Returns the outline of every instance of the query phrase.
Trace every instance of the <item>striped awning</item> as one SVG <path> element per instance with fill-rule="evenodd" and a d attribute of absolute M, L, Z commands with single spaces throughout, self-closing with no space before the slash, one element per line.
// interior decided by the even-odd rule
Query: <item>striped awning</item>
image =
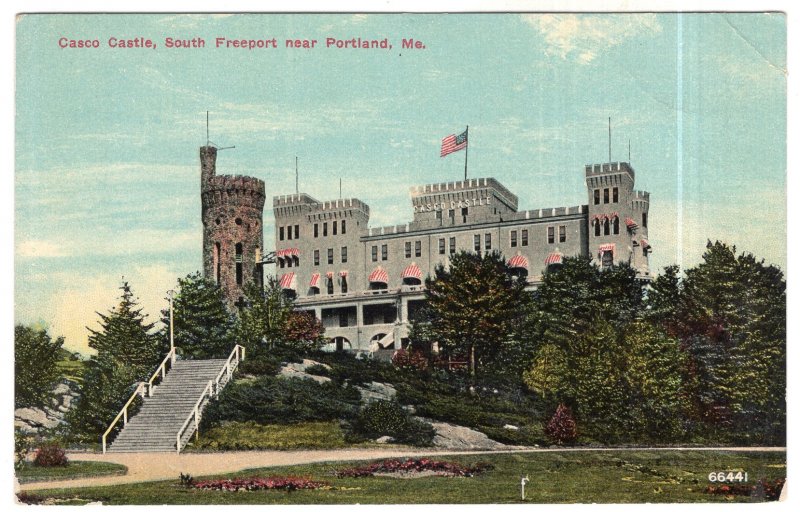
<path fill-rule="evenodd" d="M 414 279 L 421 280 L 422 276 L 422 271 L 414 261 L 408 266 L 407 266 L 403 272 L 401 277 L 404 279 L 409 278 Z"/>
<path fill-rule="evenodd" d="M 514 268 L 520 268 L 529 269 L 529 263 L 527 258 L 523 256 L 519 252 L 508 261 L 509 267 Z"/>
<path fill-rule="evenodd" d="M 612 220 L 619 217 L 619 213 L 617 212 L 613 212 L 607 216 L 610 220 Z"/>
<path fill-rule="evenodd" d="M 289 248 L 277 250 L 275 254 L 277 258 L 295 257 L 299 256 L 299 249 L 295 248 Z"/>
<path fill-rule="evenodd" d="M 376 283 L 376 282 L 388 284 L 388 280 L 389 280 L 387 272 L 379 266 L 369 275 L 368 280 L 371 283 Z"/>
<path fill-rule="evenodd" d="M 640 243 L 643 248 L 643 249 L 647 250 L 652 251 L 652 247 L 647 239 L 642 238 Z"/>
<path fill-rule="evenodd" d="M 320 274 L 318 273 L 314 273 L 311 278 L 309 285 L 310 287 L 315 288 L 319 288 L 319 284 Z"/>
<path fill-rule="evenodd" d="M 627 227 L 627 228 L 633 230 L 638 228 L 638 225 L 632 218 L 628 217 L 625 219 L 625 223 Z"/>
<path fill-rule="evenodd" d="M 326 274 L 326 278 L 329 279 L 333 279 L 334 275 L 334 272 L 327 272 Z"/>
<path fill-rule="evenodd" d="M 606 252 L 611 252 L 613 256 L 615 252 L 615 244 L 613 243 L 607 243 L 605 244 L 601 244 L 598 249 L 599 254 L 601 255 Z"/>
<path fill-rule="evenodd" d="M 346 278 L 348 276 L 348 272 L 347 270 L 343 270 L 339 272 L 339 276 L 343 278 Z"/>
<path fill-rule="evenodd" d="M 283 274 L 280 280 L 280 288 L 285 289 L 296 290 L 296 282 L 295 273 L 291 272 L 292 273 L 287 273 Z"/>
<path fill-rule="evenodd" d="M 546 257 L 545 262 L 545 266 L 557 264 L 562 264 L 563 260 L 563 255 L 558 252 L 552 252 Z"/>

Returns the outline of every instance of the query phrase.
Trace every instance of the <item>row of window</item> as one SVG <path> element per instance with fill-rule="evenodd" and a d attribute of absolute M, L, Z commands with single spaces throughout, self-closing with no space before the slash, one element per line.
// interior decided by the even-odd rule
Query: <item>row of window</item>
<path fill-rule="evenodd" d="M 340 233 L 338 233 L 339 221 L 334 220 L 331 224 L 332 231 L 332 235 L 336 235 Z M 314 238 L 318 238 L 320 235 L 320 224 L 315 222 L 314 227 Z M 328 236 L 328 222 L 324 222 L 321 224 L 322 228 L 322 236 Z M 341 234 L 346 234 L 346 220 L 340 220 L 341 230 Z"/>
<path fill-rule="evenodd" d="M 347 263 L 348 259 L 348 250 L 347 246 L 342 246 L 340 252 L 340 263 Z M 319 249 L 315 249 L 313 253 L 313 262 L 314 266 L 319 266 L 321 260 L 320 256 L 321 256 Z M 333 248 L 327 248 L 327 264 L 334 264 L 334 252 L 335 252 Z"/>
<path fill-rule="evenodd" d="M 283 241 L 284 239 L 291 240 L 300 238 L 299 229 L 299 225 L 292 225 L 288 226 L 279 226 L 279 240 Z M 337 221 L 335 219 L 331 224 L 332 235 L 340 234 L 346 234 L 346 220 Z M 320 225 L 321 227 L 321 236 L 328 236 L 328 232 L 329 222 L 324 222 L 322 223 L 315 223 L 313 228 L 314 238 L 318 238 L 320 235 Z"/>
<path fill-rule="evenodd" d="M 603 200 L 603 204 L 614 203 L 619 203 L 619 191 L 617 186 L 612 188 L 604 188 L 602 191 Z M 600 189 L 594 189 L 594 204 L 596 205 L 600 204 L 601 197 L 601 193 Z"/>
<path fill-rule="evenodd" d="M 279 226 L 279 240 L 289 239 L 288 240 L 296 239 L 300 239 L 299 230 L 299 225 L 291 225 L 287 226 Z"/>
<path fill-rule="evenodd" d="M 467 218 L 469 211 L 469 207 L 462 207 L 461 212 L 462 222 L 465 223 L 467 222 Z M 455 217 L 456 209 L 448 209 L 448 218 L 454 221 Z M 437 220 L 443 220 L 443 210 L 436 210 L 435 216 Z"/>
<path fill-rule="evenodd" d="M 347 276 L 340 276 L 340 293 L 347 293 L 348 291 Z M 334 294 L 334 278 L 327 278 L 326 291 L 328 295 Z M 320 289 L 312 286 L 311 291 L 311 295 L 316 295 L 320 293 Z"/>
<path fill-rule="evenodd" d="M 611 222 L 608 218 L 602 222 L 598 219 L 594 219 L 594 236 L 601 236 L 601 227 L 602 229 L 602 235 L 610 235 L 612 230 L 614 235 L 619 235 L 619 218 L 615 216 Z"/>

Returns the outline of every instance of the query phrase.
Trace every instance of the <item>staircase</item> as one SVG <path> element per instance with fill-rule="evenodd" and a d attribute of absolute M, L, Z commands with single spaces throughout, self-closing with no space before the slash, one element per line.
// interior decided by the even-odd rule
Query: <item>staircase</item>
<path fill-rule="evenodd" d="M 244 357 L 243 349 L 238 345 L 228 359 L 188 360 L 172 360 L 171 369 L 167 372 L 164 366 L 170 356 L 166 359 L 149 383 L 142 383 L 112 424 L 107 434 L 118 420 L 123 417 L 124 426 L 108 449 L 111 453 L 130 452 L 166 452 L 180 450 L 188 441 L 199 422 L 202 411 L 212 397 L 219 393 L 231 378 L 240 360 Z M 137 394 L 144 396 L 144 401 L 138 413 L 128 419 L 127 408 Z M 162 381 L 156 387 L 151 384 L 160 372 Z M 176 447 L 179 431 L 182 445 Z"/>

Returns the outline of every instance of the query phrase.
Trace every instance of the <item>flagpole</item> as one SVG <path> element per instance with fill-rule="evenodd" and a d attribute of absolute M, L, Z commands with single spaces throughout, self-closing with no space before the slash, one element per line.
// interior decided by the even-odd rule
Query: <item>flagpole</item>
<path fill-rule="evenodd" d="M 465 151 L 465 176 L 464 180 L 466 183 L 467 179 L 467 171 L 468 153 L 468 149 L 469 145 L 468 140 L 468 125 L 467 125 L 465 133 L 465 140 L 466 144 Z"/>

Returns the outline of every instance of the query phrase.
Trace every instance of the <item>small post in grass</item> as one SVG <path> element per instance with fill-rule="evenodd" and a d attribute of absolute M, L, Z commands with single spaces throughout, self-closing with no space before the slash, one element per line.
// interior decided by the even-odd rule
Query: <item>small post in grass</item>
<path fill-rule="evenodd" d="M 525 486 L 528 481 L 529 483 L 529 478 L 527 474 L 526 476 L 522 477 L 521 478 L 521 497 L 522 501 L 525 501 Z"/>

